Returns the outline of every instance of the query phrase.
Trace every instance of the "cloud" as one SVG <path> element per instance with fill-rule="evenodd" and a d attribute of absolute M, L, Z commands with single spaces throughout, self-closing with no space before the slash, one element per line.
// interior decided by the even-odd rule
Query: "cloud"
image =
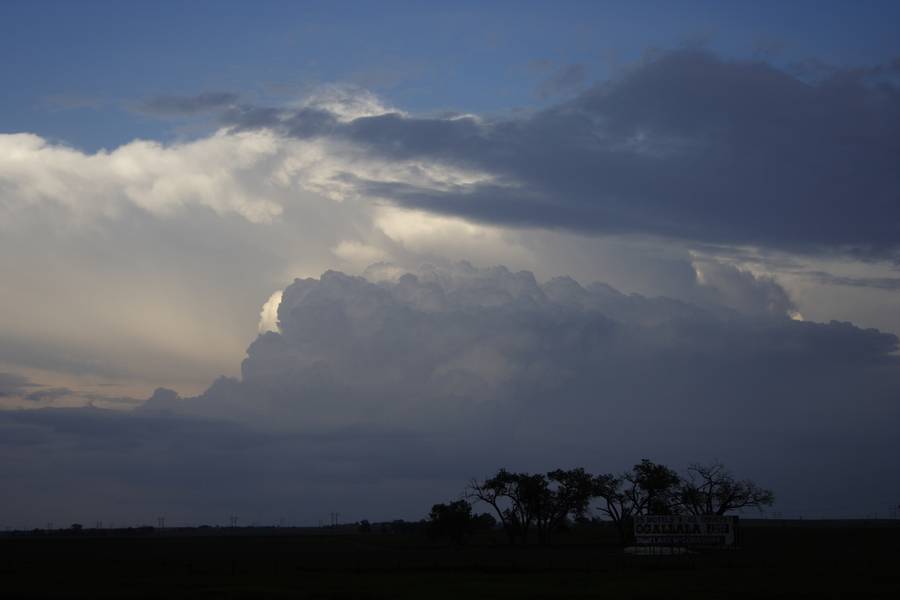
<path fill-rule="evenodd" d="M 141 396 L 162 382 L 195 393 L 218 373 L 232 373 L 256 331 L 256 323 L 246 319 L 277 288 L 297 273 L 313 274 L 340 262 L 331 250 L 344 241 L 364 241 L 372 229 L 370 207 L 351 197 L 326 197 L 315 191 L 334 169 L 316 145 L 260 132 L 220 133 L 191 142 L 172 144 L 136 141 L 109 152 L 87 153 L 26 134 L 0 136 L 0 280 L 0 361 L 12 365 L 101 376 L 144 386 Z"/>
<path fill-rule="evenodd" d="M 835 466 L 860 444 L 884 450 L 895 445 L 891 431 L 900 421 L 900 380 L 896 336 L 837 322 L 824 324 L 794 321 L 765 309 L 746 315 L 726 310 L 711 310 L 669 299 L 622 294 L 602 283 L 584 286 L 565 276 L 539 284 L 530 273 L 462 264 L 452 268 L 424 267 L 414 276 L 379 264 L 369 272 L 377 283 L 331 271 L 316 279 L 298 279 L 284 291 L 278 310 L 279 333 L 266 331 L 249 347 L 240 379 L 222 378 L 197 398 L 178 398 L 171 392 L 158 392 L 143 410 L 165 414 L 227 419 L 263 430 L 315 435 L 325 431 L 407 431 L 430 441 L 429 452 L 440 455 L 458 450 L 458 443 L 477 448 L 480 459 L 469 457 L 472 472 L 481 462 L 539 465 L 575 462 L 591 464 L 600 456 L 621 457 L 658 452 L 675 461 L 713 455 L 778 480 L 788 501 L 832 509 L 849 498 L 803 499 L 805 491 L 790 484 L 791 469 L 811 468 L 816 457 Z M 750 274 L 722 268 L 715 281 L 759 287 L 763 307 L 790 308 L 766 280 L 752 284 Z M 866 458 L 886 469 L 893 452 L 879 456 L 864 451 Z M 855 464 L 842 464 L 840 474 L 852 477 Z M 351 453 L 347 461 L 365 460 Z M 444 477 L 436 466 L 434 478 Z"/>
<path fill-rule="evenodd" d="M 868 253 L 895 253 L 899 244 L 895 198 L 900 187 L 895 167 L 900 129 L 900 94 L 895 66 L 832 70 L 826 75 L 809 79 L 760 61 L 726 60 L 700 49 L 656 53 L 610 81 L 595 85 L 562 104 L 522 117 L 482 119 L 470 116 L 418 117 L 390 111 L 341 121 L 326 108 L 229 114 L 225 120 L 237 128 L 264 128 L 302 139 L 341 140 L 375 157 L 462 169 L 482 174 L 479 179 L 444 188 L 404 179 L 371 179 L 359 173 L 343 182 L 362 193 L 411 207 L 505 225 L 559 227 L 582 232 L 648 234 L 696 242 L 751 244 L 808 251 L 851 246 Z"/>
<path fill-rule="evenodd" d="M 744 314 L 754 315 L 797 316 L 797 307 L 784 288 L 772 278 L 764 276 L 758 277 L 752 273 L 727 264 L 712 260 L 704 260 L 695 262 L 695 269 L 698 279 L 698 297 L 707 296 L 706 302 L 730 307 Z"/>
<path fill-rule="evenodd" d="M 236 213 L 253 222 L 266 222 L 281 213 L 281 205 L 247 189 L 245 174 L 259 164 L 277 157 L 278 143 L 269 133 L 248 133 L 233 135 L 218 135 L 188 143 L 165 146 L 151 141 L 135 141 L 108 152 L 102 151 L 89 155 L 75 149 L 52 144 L 33 134 L 0 134 L 0 179 L 4 192 L 0 212 L 9 226 L 14 226 L 29 208 L 61 207 L 77 223 L 90 223 L 98 219 L 116 217 L 131 206 L 159 215 L 171 214 L 186 206 L 196 205 L 208 208 L 220 214 Z"/>
<path fill-rule="evenodd" d="M 837 515 L 848 509 L 873 511 L 898 492 L 895 481 L 876 476 L 898 468 L 895 430 L 900 423 L 900 374 L 895 336 L 842 323 L 798 322 L 766 310 L 745 315 L 725 308 L 710 309 L 670 299 L 623 294 L 602 282 L 584 286 L 565 276 L 540 283 L 529 273 L 460 264 L 450 267 L 424 266 L 413 274 L 387 264 L 373 265 L 365 279 L 330 271 L 317 278 L 298 279 L 284 290 L 277 308 L 279 332 L 266 331 L 248 348 L 240 379 L 221 377 L 199 396 L 185 397 L 162 387 L 136 411 L 111 411 L 94 408 L 0 411 L 0 442 L 4 455 L 0 477 L 17 483 L 20 494 L 0 500 L 0 508 L 9 518 L 40 525 L 50 513 L 72 519 L 135 520 L 135 515 L 166 514 L 169 522 L 214 522 L 236 512 L 249 521 L 274 522 L 280 517 L 312 524 L 328 510 L 340 510 L 349 518 L 418 518 L 433 501 L 457 495 L 468 479 L 502 467 L 536 470 L 581 465 L 596 471 L 618 470 L 646 455 L 676 466 L 714 457 L 777 491 L 782 511 Z M 710 268 L 704 278 L 764 289 L 765 305 L 771 305 L 771 283 L 734 270 Z M 866 482 L 873 506 L 863 508 L 849 481 Z M 49 500 L 52 496 L 68 498 L 65 507 Z"/>
<path fill-rule="evenodd" d="M 278 307 L 282 299 L 282 291 L 278 290 L 273 293 L 262 307 L 260 314 L 258 329 L 260 333 L 264 333 L 268 331 L 278 332 L 277 313 Z"/>
<path fill-rule="evenodd" d="M 29 388 L 37 386 L 27 378 L 21 375 L 13 373 L 0 372 L 0 397 L 20 396 L 25 394 Z"/>
<path fill-rule="evenodd" d="M 896 277 L 863 277 L 841 276 L 821 271 L 814 271 L 807 274 L 820 282 L 831 285 L 837 285 L 853 287 L 872 288 L 881 290 L 894 291 L 900 290 L 900 278 Z"/>
<path fill-rule="evenodd" d="M 861 262 L 892 246 L 871 229 L 891 227 L 891 201 L 875 217 L 874 198 L 891 184 L 882 156 L 890 155 L 893 99 L 890 69 L 790 74 L 765 63 L 729 61 L 694 50 L 658 54 L 550 108 L 503 117 L 453 113 L 413 115 L 356 86 L 327 85 L 289 104 L 270 107 L 235 102 L 219 109 L 222 129 L 204 137 L 172 143 L 137 140 L 108 151 L 89 153 L 30 134 L 0 135 L 0 281 L 11 282 L 0 290 L 0 359 L 12 368 L 33 367 L 135 382 L 123 395 L 146 395 L 160 383 L 194 395 L 218 374 L 237 375 L 236 365 L 261 324 L 250 318 L 274 291 L 296 276 L 314 276 L 329 268 L 360 274 L 371 262 L 389 262 L 408 272 L 425 263 L 444 265 L 460 260 L 532 270 L 541 282 L 563 273 L 584 281 L 600 279 L 626 292 L 669 296 L 715 312 L 723 306 L 747 315 L 800 313 L 815 320 L 840 319 L 896 331 L 899 327 L 885 268 L 863 268 Z M 809 186 L 824 178 L 795 166 L 838 153 L 837 147 L 850 149 L 847 166 L 818 160 L 841 186 L 858 185 L 841 170 L 873 169 L 852 208 L 830 187 L 813 202 L 802 194 L 776 200 L 758 189 L 783 176 Z M 877 289 L 793 276 L 812 255 L 799 253 L 829 247 L 817 257 L 840 255 L 858 263 L 842 269 L 842 276 L 882 286 Z M 729 89 L 744 89 L 760 98 L 752 110 Z M 776 101 L 787 93 L 817 106 L 801 115 L 796 102 Z M 879 146 L 886 150 L 865 166 L 860 157 Z M 854 239 L 873 242 L 852 251 L 843 246 Z M 806 202 L 806 216 L 797 219 L 790 212 Z M 810 124 L 822 111 L 836 118 Z M 761 125 L 783 121 L 784 131 Z M 701 187 L 718 179 L 714 193 Z M 53 387 L 79 387 L 63 380 Z M 271 311 L 261 327 L 272 327 Z"/>
<path fill-rule="evenodd" d="M 227 92 L 207 92 L 191 96 L 159 96 L 150 99 L 138 105 L 138 111 L 149 114 L 163 116 L 193 116 L 199 114 L 216 112 L 236 105 L 240 99 L 239 95 Z"/>
<path fill-rule="evenodd" d="M 35 402 L 52 401 L 59 398 L 75 394 L 74 390 L 64 387 L 52 387 L 32 392 L 24 396 L 26 400 Z"/>
<path fill-rule="evenodd" d="M 318 435 L 296 436 L 255 430 L 240 424 L 218 420 L 156 414 L 83 408 L 0 411 L 0 477 L 16 483 L 16 494 L 5 494 L 0 501 L 6 523 L 19 528 L 42 527 L 50 520 L 63 523 L 102 520 L 108 526 L 154 525 L 156 515 L 165 514 L 169 526 L 226 523 L 230 515 L 238 515 L 242 524 L 276 524 L 283 518 L 287 524 L 314 525 L 330 510 L 338 510 L 349 522 L 360 519 L 387 520 L 401 516 L 418 519 L 436 491 L 441 496 L 458 494 L 458 480 L 467 476 L 446 457 L 435 453 L 428 441 L 409 433 L 386 431 L 336 431 Z M 455 479 L 443 488 L 429 483 L 432 467 Z"/>

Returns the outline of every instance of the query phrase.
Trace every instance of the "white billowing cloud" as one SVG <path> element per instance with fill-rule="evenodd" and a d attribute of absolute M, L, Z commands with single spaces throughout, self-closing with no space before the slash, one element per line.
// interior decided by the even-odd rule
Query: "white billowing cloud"
<path fill-rule="evenodd" d="M 423 184 L 450 185 L 461 174 L 447 168 L 434 169 L 400 161 L 372 161 L 328 141 L 296 140 L 265 131 L 221 131 L 196 140 L 170 144 L 142 141 L 91 154 L 28 134 L 0 135 L 0 307 L 0 361 L 29 367 L 100 373 L 110 377 L 140 380 L 140 390 L 164 383 L 192 392 L 217 373 L 233 371 L 255 330 L 245 316 L 276 288 L 299 273 L 314 274 L 334 265 L 361 269 L 375 260 L 390 259 L 402 249 L 374 226 L 370 201 L 359 197 L 346 179 L 347 172 L 392 181 L 408 177 Z M 335 111 L 342 102 L 348 119 L 367 105 L 331 97 L 325 104 Z"/>
<path fill-rule="evenodd" d="M 260 312 L 260 318 L 258 327 L 259 333 L 263 333 L 271 331 L 279 333 L 278 320 L 278 308 L 281 302 L 283 292 L 279 290 L 274 292 L 264 304 Z"/>
<path fill-rule="evenodd" d="M 400 109 L 389 105 L 384 99 L 366 89 L 351 85 L 332 83 L 319 86 L 308 95 L 289 105 L 294 109 L 314 109 L 324 111 L 335 116 L 340 122 L 350 122 L 357 118 L 372 117 L 392 113 L 403 113 Z"/>
<path fill-rule="evenodd" d="M 118 216 L 127 202 L 153 214 L 169 215 L 185 205 L 196 204 L 222 214 L 234 212 L 253 222 L 268 222 L 282 212 L 279 203 L 263 196 L 257 196 L 245 183 L 245 174 L 278 154 L 276 137 L 266 132 L 247 132 L 231 135 L 220 132 L 210 137 L 187 143 L 168 146 L 148 141 L 134 141 L 110 152 L 102 151 L 90 155 L 68 147 L 49 143 L 38 136 L 27 134 L 0 135 L 0 181 L 5 187 L 1 207 L 6 225 L 24 208 L 43 204 L 58 205 L 79 222 L 87 222 L 97 218 Z"/>

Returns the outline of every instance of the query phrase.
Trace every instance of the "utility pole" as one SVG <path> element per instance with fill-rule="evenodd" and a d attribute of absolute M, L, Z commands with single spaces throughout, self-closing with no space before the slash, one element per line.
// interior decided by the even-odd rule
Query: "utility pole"
<path fill-rule="evenodd" d="M 165 516 L 161 516 L 157 518 L 157 524 L 158 528 L 163 529 L 165 529 Z"/>

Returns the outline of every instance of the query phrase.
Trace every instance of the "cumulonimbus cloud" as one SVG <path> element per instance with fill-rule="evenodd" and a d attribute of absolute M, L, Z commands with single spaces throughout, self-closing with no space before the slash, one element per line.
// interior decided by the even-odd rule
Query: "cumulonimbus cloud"
<path fill-rule="evenodd" d="M 747 313 L 799 311 L 823 320 L 834 316 L 895 329 L 890 267 L 866 270 L 847 268 L 837 277 L 794 278 L 792 292 L 807 284 L 856 289 L 869 297 L 849 296 L 829 305 L 784 292 L 789 277 L 765 278 L 779 269 L 761 263 L 750 280 L 715 258 L 742 255 L 736 244 L 829 250 L 833 256 L 849 244 L 858 246 L 847 260 L 875 251 L 896 251 L 896 144 L 895 68 L 837 71 L 814 78 L 792 74 L 763 62 L 729 61 L 694 50 L 661 53 L 559 104 L 530 114 L 491 118 L 468 114 L 412 115 L 356 88 L 333 86 L 289 105 L 268 108 L 243 104 L 227 95 L 201 98 L 210 109 L 220 106 L 221 129 L 206 136 L 170 143 L 137 140 L 112 150 L 89 153 L 29 134 L 0 135 L 0 251 L 9 259 L 0 264 L 0 276 L 19 282 L 8 287 L 0 320 L 0 359 L 41 367 L 71 362 L 69 348 L 110 347 L 110 331 L 121 331 L 156 353 L 152 359 L 128 359 L 129 366 L 186 364 L 173 386 L 198 370 L 189 355 L 208 345 L 205 332 L 218 331 L 200 297 L 215 298 L 222 305 L 240 297 L 242 306 L 219 310 L 220 319 L 236 323 L 289 277 L 319 273 L 329 266 L 356 273 L 373 261 L 388 260 L 412 267 L 425 261 L 469 259 L 478 264 L 506 263 L 547 277 L 562 272 L 608 280 L 621 288 L 677 297 L 700 305 L 723 304 Z M 51 272 L 60 286 L 79 289 L 92 300 L 74 304 L 45 290 Z M 99 357 L 99 353 L 71 368 L 123 374 L 126 366 Z M 216 345 L 239 357 L 255 323 Z M 203 367 L 202 381 L 225 365 L 224 354 Z M 27 324 L 23 315 L 38 305 L 43 319 Z M 218 294 L 196 290 L 200 281 L 215 283 Z M 142 375 L 155 381 L 163 369 Z M 119 338 L 114 354 L 124 357 Z M 176 293 L 186 300 L 170 305 Z"/>
<path fill-rule="evenodd" d="M 557 397 L 565 388 L 568 402 L 586 412 L 602 411 L 605 403 L 593 395 L 604 388 L 617 406 L 626 399 L 635 404 L 660 402 L 659 411 L 682 410 L 686 403 L 708 403 L 710 398 L 691 398 L 677 387 L 694 377 L 712 387 L 730 388 L 736 377 L 754 380 L 769 393 L 781 398 L 780 383 L 795 384 L 826 363 L 837 369 L 896 369 L 896 336 L 837 323 L 821 324 L 790 320 L 790 303 L 768 283 L 759 283 L 760 306 L 779 309 L 737 312 L 715 303 L 706 308 L 674 300 L 622 294 L 604 283 L 584 287 L 571 278 L 557 278 L 540 285 L 529 272 L 512 272 L 502 267 L 480 269 L 464 263 L 451 268 L 427 266 L 414 275 L 379 264 L 368 269 L 366 278 L 328 271 L 321 278 L 297 280 L 282 292 L 277 308 L 277 333 L 272 326 L 251 345 L 242 367 L 242 380 L 225 380 L 197 399 L 162 404 L 205 407 L 221 416 L 234 408 L 242 419 L 255 412 L 301 428 L 324 423 L 399 423 L 419 417 L 445 423 L 448 411 L 463 419 L 469 409 L 480 417 L 508 404 L 518 410 L 548 408 L 540 397 Z M 727 271 L 717 280 L 746 285 L 751 274 Z M 661 378 L 644 390 L 643 371 L 656 373 Z M 723 371 L 732 373 L 727 379 L 718 379 Z"/>
<path fill-rule="evenodd" d="M 284 290 L 277 308 L 279 332 L 266 331 L 248 349 L 240 379 L 220 378 L 198 397 L 184 398 L 161 388 L 136 412 L 49 409 L 0 413 L 0 441 L 14 460 L 3 462 L 0 474 L 65 492 L 83 511 L 90 498 L 66 486 L 65 476 L 48 483 L 54 455 L 66 451 L 68 469 L 130 507 L 168 506 L 170 513 L 201 519 L 212 510 L 281 511 L 311 517 L 311 503 L 355 505 L 362 493 L 369 515 L 416 515 L 418 504 L 458 492 L 467 479 L 500 467 L 543 469 L 561 465 L 583 465 L 594 470 L 615 469 L 646 455 L 677 465 L 713 456 L 777 489 L 783 510 L 838 514 L 858 498 L 845 481 L 867 481 L 872 498 L 894 495 L 897 483 L 874 475 L 896 469 L 900 389 L 896 336 L 837 322 L 826 324 L 794 321 L 785 314 L 744 314 L 728 309 L 703 308 L 675 300 L 623 294 L 604 284 L 583 285 L 565 276 L 540 284 L 530 273 L 460 264 L 454 267 L 425 266 L 412 274 L 388 265 L 375 265 L 361 278 L 330 271 L 317 278 L 298 279 Z M 813 499 L 807 490 L 817 480 L 820 493 Z"/>

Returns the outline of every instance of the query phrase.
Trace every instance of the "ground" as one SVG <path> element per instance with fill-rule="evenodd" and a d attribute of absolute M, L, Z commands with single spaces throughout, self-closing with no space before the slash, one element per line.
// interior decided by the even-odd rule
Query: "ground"
<path fill-rule="evenodd" d="M 0 538 L 0 597 L 7 598 L 414 598 L 418 599 L 465 598 L 900 598 L 900 521 L 759 523 L 743 526 L 741 548 L 673 556 L 633 556 L 622 552 L 609 528 L 591 528 L 559 535 L 552 547 L 507 547 L 499 534 L 472 539 L 462 547 L 428 539 L 420 533 L 359 533 L 349 529 L 217 529 L 34 533 L 8 533 Z"/>

